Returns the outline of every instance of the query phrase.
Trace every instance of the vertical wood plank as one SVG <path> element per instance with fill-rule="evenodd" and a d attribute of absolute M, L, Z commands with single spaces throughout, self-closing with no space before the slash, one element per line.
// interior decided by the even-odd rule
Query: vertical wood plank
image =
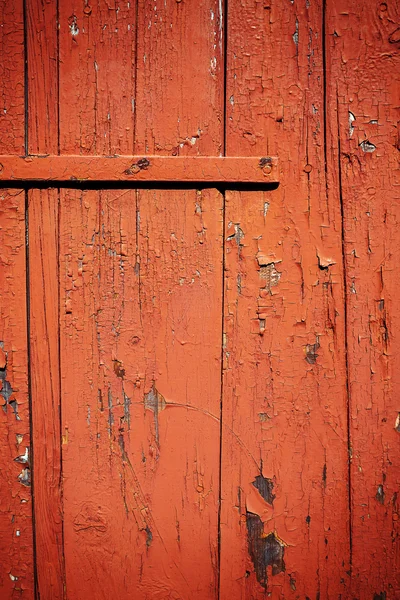
<path fill-rule="evenodd" d="M 57 12 L 58 0 L 35 0 L 26 3 L 27 34 L 28 106 L 28 150 L 30 154 L 58 154 L 58 54 L 57 31 Z"/>
<path fill-rule="evenodd" d="M 106 155 L 133 153 L 134 97 L 135 82 L 134 63 L 135 58 L 136 8 L 134 2 L 97 0 L 90 2 L 75 1 L 60 3 L 59 30 L 60 62 L 60 153 Z"/>
<path fill-rule="evenodd" d="M 29 410 L 26 289 L 25 210 L 25 191 L 16 189 L 1 189 L 0 194 L 0 321 L 0 448 L 0 598 L 25 598 L 34 600 L 34 581 L 31 488 L 30 417 Z M 24 71 L 24 26 L 23 3 L 19 0 L 2 2 L 0 8 L 0 108 L 1 152 L 5 154 L 24 154 L 25 148 Z"/>
<path fill-rule="evenodd" d="M 42 598 L 62 599 L 64 583 L 61 490 L 60 392 L 59 373 L 59 360 L 58 243 L 58 190 L 29 190 L 29 265 L 30 315 L 30 353 L 32 424 L 32 435 L 34 454 L 34 491 L 35 537 L 37 568 L 37 590 Z"/>
<path fill-rule="evenodd" d="M 29 247 L 30 349 L 31 404 L 32 408 L 32 439 L 34 454 L 33 476 L 34 480 L 35 545 L 36 557 L 37 593 L 40 598 L 60 599 L 64 597 L 64 573 L 63 556 L 61 459 L 59 358 L 58 213 L 58 189 L 30 190 L 28 194 Z M 27 31 L 28 83 L 28 152 L 35 154 L 58 154 L 58 58 L 57 17 L 58 3 L 44 0 L 26 3 Z"/>
<path fill-rule="evenodd" d="M 24 154 L 25 148 L 25 137 L 24 122 L 25 118 L 24 97 L 24 27 L 23 4 L 22 0 L 12 0 L 0 3 L 0 81 L 0 128 L 1 132 L 0 149 L 1 154 Z"/>
<path fill-rule="evenodd" d="M 26 306 L 25 203 L 25 192 L 18 190 L 0 190 L 0 239 L 1 257 L 0 280 L 0 369 L 1 388 L 0 393 L 0 448 L 0 596 L 5 599 L 18 598 L 34 599 L 31 494 L 30 434 L 29 413 L 27 334 Z"/>
<path fill-rule="evenodd" d="M 268 2 L 230 0 L 228 13 L 227 84 L 227 155 L 279 155 L 282 182 L 276 191 L 260 193 L 226 192 L 225 263 L 226 267 L 222 471 L 221 550 L 221 598 L 298 598 L 347 598 L 349 565 L 347 411 L 340 212 L 339 197 L 327 188 L 326 174 L 331 168 L 324 154 L 324 125 L 323 18 L 321 4 L 298 1 L 283 6 Z"/>
<path fill-rule="evenodd" d="M 220 338 L 222 279 L 221 264 L 222 228 L 221 196 L 215 191 L 149 191 L 119 190 L 95 192 L 61 191 L 61 264 L 63 465 L 65 509 L 65 545 L 67 594 L 76 599 L 86 598 L 95 593 L 97 598 L 148 598 L 183 597 L 200 599 L 217 597 L 217 532 L 219 461 L 219 430 Z"/>
<path fill-rule="evenodd" d="M 62 512 L 60 411 L 58 293 L 58 190 L 32 190 L 28 191 L 29 240 L 30 350 L 32 425 L 32 438 L 34 453 L 34 495 L 37 592 L 40 597 L 57 600 L 64 597 L 64 582 Z M 27 3 L 28 109 L 28 152 L 35 154 L 58 154 L 58 71 L 57 2 L 40 0 Z"/>
<path fill-rule="evenodd" d="M 330 141 L 339 163 L 343 213 L 347 311 L 347 332 L 350 402 L 352 542 L 352 598 L 396 598 L 399 592 L 399 505 L 400 419 L 399 415 L 400 369 L 400 322 L 397 297 L 400 280 L 398 269 L 399 231 L 399 125 L 398 108 L 400 77 L 399 36 L 399 6 L 394 2 L 328 2 L 327 27 L 330 115 L 332 124 Z"/>
<path fill-rule="evenodd" d="M 218 0 L 201 0 L 197 2 L 150 2 L 138 0 L 137 81 L 136 106 L 135 153 L 180 155 L 185 154 L 221 155 L 223 146 L 223 69 L 223 41 L 222 2 Z"/>

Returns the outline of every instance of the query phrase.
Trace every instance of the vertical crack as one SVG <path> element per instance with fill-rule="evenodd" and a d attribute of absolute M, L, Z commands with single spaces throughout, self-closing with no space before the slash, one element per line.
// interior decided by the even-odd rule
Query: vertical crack
<path fill-rule="evenodd" d="M 349 331 L 348 322 L 347 291 L 347 267 L 345 247 L 345 214 L 343 196 L 341 157 L 340 127 L 339 114 L 339 100 L 337 91 L 336 98 L 338 149 L 338 164 L 339 186 L 339 192 L 341 219 L 341 238 L 343 281 L 344 322 L 345 365 L 346 373 L 347 418 L 348 467 L 348 484 L 349 538 L 350 570 L 352 566 L 352 548 L 353 550 L 352 535 L 353 522 L 352 515 L 352 470 L 351 466 L 352 458 L 351 429 L 351 395 L 349 383 L 350 380 L 348 352 L 348 335 Z"/>
<path fill-rule="evenodd" d="M 223 16 L 221 17 L 223 20 L 223 137 L 222 152 L 223 156 L 227 156 L 227 63 L 228 41 L 228 0 L 224 0 L 223 9 Z M 225 203 L 225 197 L 224 200 Z"/>
<path fill-rule="evenodd" d="M 33 571 L 35 598 L 40 600 L 38 588 L 38 577 L 37 554 L 36 538 L 35 515 L 35 496 L 34 491 L 35 487 L 34 466 L 33 420 L 32 409 L 31 357 L 30 330 L 31 332 L 30 319 L 30 267 L 29 244 L 29 190 L 24 190 L 25 200 L 25 263 L 26 267 L 25 271 L 26 299 L 26 328 L 27 360 L 27 381 L 28 399 L 29 421 L 29 437 L 31 468 L 31 507 L 32 529 L 33 565 Z"/>
<path fill-rule="evenodd" d="M 218 510 L 218 599 L 220 598 L 221 568 L 221 520 L 222 498 L 222 470 L 223 448 L 223 406 L 224 384 L 224 325 L 225 297 L 225 236 L 226 214 L 226 191 L 221 192 L 223 201 L 222 210 L 222 277 L 221 320 L 221 345 L 220 368 L 220 398 L 219 421 L 219 439 L 220 443 L 219 458 L 219 487 Z"/>
<path fill-rule="evenodd" d="M 24 47 L 23 51 L 24 57 L 24 152 L 26 156 L 29 154 L 29 139 L 28 134 L 29 112 L 29 106 L 28 83 L 29 79 L 28 74 L 28 34 L 27 13 L 27 9 L 26 0 L 23 0 L 23 23 L 24 28 L 23 41 Z"/>
<path fill-rule="evenodd" d="M 344 347 L 347 412 L 346 417 L 347 423 L 347 427 L 348 493 L 349 533 L 349 552 L 350 574 L 352 566 L 352 551 L 353 547 L 352 538 L 352 476 L 351 461 L 352 457 L 351 440 L 351 404 L 349 380 L 348 337 L 349 330 L 348 324 L 347 289 L 347 268 L 345 246 L 345 214 L 343 198 L 342 172 L 341 165 L 340 121 L 338 92 L 336 89 L 336 108 L 338 151 L 338 159 L 339 198 L 341 219 L 341 244 L 343 279 L 343 300 L 344 322 Z M 328 162 L 327 158 L 328 144 L 327 132 L 328 116 L 327 69 L 328 56 L 327 55 L 327 33 L 326 22 L 327 0 L 323 0 L 322 13 L 322 42 L 323 64 L 323 93 L 324 115 L 324 154 L 326 197 L 328 203 L 329 186 L 328 188 Z"/>
<path fill-rule="evenodd" d="M 59 0 L 56 0 L 56 65 L 57 93 L 56 91 L 57 97 L 57 152 L 60 156 L 60 147 L 61 143 L 60 138 L 60 27 L 60 17 Z M 60 196 L 60 191 L 58 189 L 58 200 Z"/>
<path fill-rule="evenodd" d="M 328 170 L 327 147 L 327 115 L 328 107 L 327 84 L 327 57 L 326 38 L 327 34 L 326 29 L 326 0 L 323 0 L 322 11 L 322 50 L 323 72 L 323 113 L 324 131 L 323 135 L 324 143 L 324 165 L 325 179 L 326 201 L 328 205 Z M 328 218 L 329 216 L 329 210 L 328 212 Z"/>
<path fill-rule="evenodd" d="M 62 441 L 63 437 L 62 418 L 62 378 L 61 355 L 61 291 L 60 268 L 61 245 L 60 241 L 61 221 L 61 191 L 59 187 L 57 190 L 57 243 L 56 251 L 57 271 L 57 280 L 58 284 L 57 291 L 58 315 L 58 384 L 59 405 L 58 407 L 59 413 L 59 432 L 60 454 L 60 474 L 59 485 L 60 493 L 59 497 L 61 514 L 63 515 L 63 496 L 64 492 L 63 487 L 63 446 Z M 65 526 L 64 519 L 62 516 L 61 521 L 61 558 L 62 562 L 61 569 L 63 580 L 63 588 L 65 597 L 67 597 L 66 586 L 65 552 Z"/>
<path fill-rule="evenodd" d="M 221 596 L 221 517 L 222 503 L 222 470 L 223 448 L 223 406 L 224 384 L 224 322 L 225 300 L 225 238 L 226 216 L 226 190 L 221 191 L 223 201 L 222 208 L 222 277 L 221 320 L 221 344 L 220 367 L 220 412 L 219 417 L 220 421 L 219 432 L 220 449 L 219 452 L 219 487 L 218 510 L 218 583 L 217 596 L 219 600 Z M 223 15 L 221 15 L 223 31 L 223 56 L 222 60 L 223 66 L 223 137 L 222 150 L 223 156 L 226 156 L 227 148 L 227 63 L 228 41 L 228 0 L 224 0 L 223 5 Z"/>
<path fill-rule="evenodd" d="M 138 64 L 138 26 L 139 4 L 139 0 L 136 0 L 135 21 L 135 28 L 134 51 L 135 54 L 134 59 L 134 65 L 133 69 L 134 75 L 134 85 L 132 102 L 133 118 L 133 144 L 132 153 L 136 155 L 136 142 L 137 120 L 137 86 Z"/>

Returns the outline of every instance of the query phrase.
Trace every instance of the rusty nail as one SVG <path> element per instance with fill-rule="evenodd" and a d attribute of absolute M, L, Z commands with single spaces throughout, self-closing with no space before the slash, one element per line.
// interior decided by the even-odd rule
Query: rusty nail
<path fill-rule="evenodd" d="M 150 162 L 147 158 L 143 158 L 139 160 L 138 159 L 137 165 L 139 168 L 140 169 L 146 169 L 150 166 Z"/>
<path fill-rule="evenodd" d="M 271 165 L 272 161 L 273 160 L 269 157 L 261 157 L 259 161 L 259 167 L 262 168 L 266 166 L 267 165 Z"/>
<path fill-rule="evenodd" d="M 267 165 L 265 166 L 264 166 L 262 170 L 263 170 L 264 175 L 269 175 L 271 173 L 272 169 L 271 165 Z"/>
<path fill-rule="evenodd" d="M 312 171 L 312 165 L 308 164 L 307 163 L 304 169 L 304 172 L 309 173 Z"/>
<path fill-rule="evenodd" d="M 4 171 L 3 170 L 3 166 L 0 162 L 0 172 Z"/>

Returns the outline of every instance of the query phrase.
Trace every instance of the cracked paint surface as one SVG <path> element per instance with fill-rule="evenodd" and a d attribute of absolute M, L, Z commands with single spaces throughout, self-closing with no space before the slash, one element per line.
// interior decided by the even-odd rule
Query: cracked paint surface
<path fill-rule="evenodd" d="M 67 154 L 91 156 L 142 155 L 126 162 L 129 175 L 152 169 L 146 154 L 254 157 L 265 176 L 271 169 L 269 156 L 279 156 L 280 184 L 265 191 L 172 189 L 81 189 L 75 180 L 68 189 L 1 190 L 0 389 L 1 494 L 0 597 L 34 599 L 31 485 L 33 480 L 37 596 L 57 600 L 97 598 L 152 598 L 229 599 L 298 598 L 390 600 L 399 594 L 399 390 L 398 243 L 399 128 L 396 112 L 399 78 L 399 11 L 395 2 L 229 0 L 227 16 L 222 0 L 58 3 L 14 0 L 1 7 L 0 119 L 2 154 Z"/>

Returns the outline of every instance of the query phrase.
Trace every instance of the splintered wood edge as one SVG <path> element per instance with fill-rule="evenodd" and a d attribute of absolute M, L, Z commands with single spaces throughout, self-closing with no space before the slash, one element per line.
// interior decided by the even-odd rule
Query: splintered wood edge
<path fill-rule="evenodd" d="M 220 182 L 243 183 L 279 183 L 278 159 L 274 157 L 212 157 L 192 156 L 188 157 L 154 156 L 125 156 L 101 157 L 68 155 L 58 156 L 29 156 L 23 157 L 6 155 L 0 156 L 0 181 L 84 181 L 93 182 L 100 181 L 177 182 Z"/>

